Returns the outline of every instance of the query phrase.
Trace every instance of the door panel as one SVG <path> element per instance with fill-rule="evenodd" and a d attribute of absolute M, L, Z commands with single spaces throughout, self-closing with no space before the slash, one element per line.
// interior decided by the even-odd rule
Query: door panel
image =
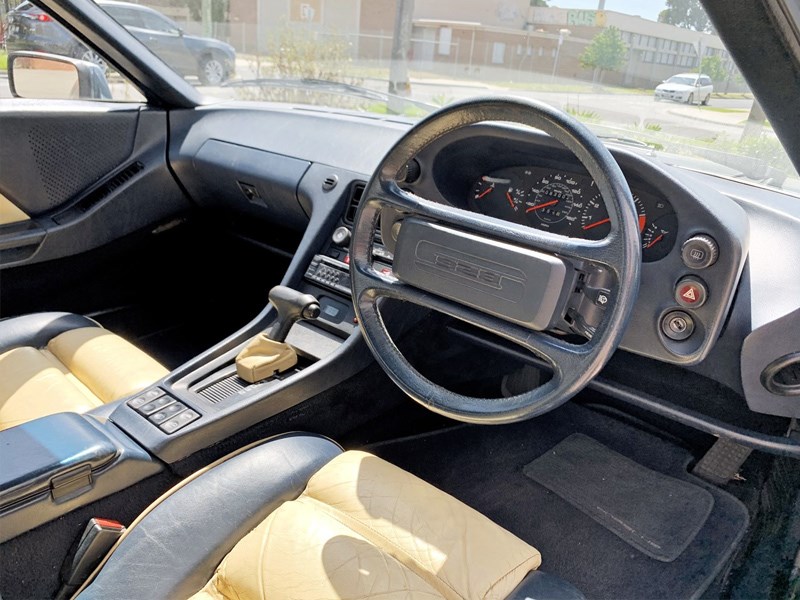
<path fill-rule="evenodd" d="M 122 110 L 93 105 L 91 111 L 43 111 L 33 114 L 28 110 L 0 110 L 0 190 L 30 216 L 38 216 L 62 205 L 124 162 L 132 154 L 139 115 L 139 107 Z"/>
<path fill-rule="evenodd" d="M 190 205 L 166 165 L 167 112 L 145 108 L 140 105 L 58 101 L 49 102 L 13 100 L 0 103 L 0 194 L 28 216 L 29 220 L 0 226 L 0 269 L 65 257 L 99 247 L 123 236 L 166 221 L 187 210 Z"/>

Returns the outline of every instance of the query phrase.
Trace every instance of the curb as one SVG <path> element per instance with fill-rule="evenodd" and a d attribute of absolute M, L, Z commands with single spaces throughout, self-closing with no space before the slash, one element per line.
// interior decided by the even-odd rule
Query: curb
<path fill-rule="evenodd" d="M 725 121 L 718 119 L 709 118 L 698 115 L 688 114 L 675 110 L 667 110 L 667 113 L 674 116 L 685 118 L 698 121 L 720 125 L 735 127 L 744 127 L 743 123 L 737 122 L 736 123 Z M 746 121 L 746 117 L 742 120 Z"/>

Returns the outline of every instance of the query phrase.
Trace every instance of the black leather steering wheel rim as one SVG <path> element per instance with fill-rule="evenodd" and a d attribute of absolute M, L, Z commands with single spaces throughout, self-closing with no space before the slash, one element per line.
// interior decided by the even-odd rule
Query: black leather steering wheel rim
<path fill-rule="evenodd" d="M 387 152 L 366 187 L 355 218 L 351 250 L 351 280 L 355 309 L 364 337 L 375 357 L 393 381 L 416 401 L 433 411 L 461 421 L 477 423 L 508 423 L 530 418 L 558 407 L 579 392 L 603 367 L 621 341 L 638 292 L 641 251 L 637 213 L 629 187 L 617 163 L 599 139 L 574 118 L 546 104 L 530 100 L 504 97 L 474 98 L 451 104 L 416 124 Z M 589 261 L 610 270 L 615 282 L 605 315 L 588 343 L 577 345 L 522 326 L 406 284 L 390 274 L 379 272 L 373 265 L 372 248 L 382 212 L 386 209 L 444 224 L 483 237 L 531 248 L 567 259 Z M 512 224 L 427 200 L 401 189 L 397 179 L 410 160 L 431 143 L 463 127 L 486 122 L 505 122 L 532 127 L 547 133 L 571 151 L 591 174 L 608 210 L 612 232 L 601 241 L 579 240 Z M 428 380 L 410 364 L 389 335 L 379 310 L 379 299 L 385 297 L 408 301 L 442 312 L 515 342 L 551 364 L 554 376 L 542 386 L 515 396 L 500 398 L 479 398 L 457 394 Z"/>

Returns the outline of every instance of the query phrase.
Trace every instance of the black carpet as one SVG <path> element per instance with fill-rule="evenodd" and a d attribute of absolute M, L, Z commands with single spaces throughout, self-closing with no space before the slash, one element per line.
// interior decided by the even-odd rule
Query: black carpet
<path fill-rule="evenodd" d="M 692 457 L 685 449 L 605 415 L 574 404 L 568 405 L 528 422 L 503 426 L 458 426 L 447 430 L 371 445 L 368 450 L 412 472 L 465 502 L 539 549 L 543 557 L 542 569 L 561 576 L 575 585 L 589 598 L 624 600 L 690 598 L 699 596 L 728 562 L 748 525 L 747 510 L 733 496 L 688 474 L 685 467 Z M 581 433 L 649 469 L 703 487 L 713 496 L 713 507 L 704 524 L 683 552 L 672 562 L 664 562 L 648 556 L 560 497 L 524 474 L 524 467 L 574 433 Z M 642 495 L 649 493 L 642 480 Z"/>
<path fill-rule="evenodd" d="M 677 559 L 692 541 L 705 523 L 714 503 L 712 494 L 700 486 L 658 473 L 635 462 L 580 433 L 575 433 L 526 466 L 522 472 L 529 477 L 566 500 L 622 539 L 645 554 L 663 562 L 671 562 Z"/>

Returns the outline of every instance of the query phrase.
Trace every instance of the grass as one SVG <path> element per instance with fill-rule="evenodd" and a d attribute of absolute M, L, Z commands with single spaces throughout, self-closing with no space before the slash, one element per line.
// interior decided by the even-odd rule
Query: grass
<path fill-rule="evenodd" d="M 7 70 L 7 56 L 6 52 L 2 51 L 0 51 L 0 70 L 4 71 Z"/>
<path fill-rule="evenodd" d="M 389 111 L 387 104 L 380 102 L 370 104 L 365 107 L 365 111 L 377 114 L 395 114 Z M 403 116 L 412 117 L 423 117 L 428 115 L 430 113 L 420 108 L 409 104 L 403 111 Z"/>
<path fill-rule="evenodd" d="M 581 109 L 577 107 L 568 104 L 565 107 L 565 111 L 571 115 L 584 122 L 597 123 L 601 120 L 599 115 L 594 111 Z"/>

